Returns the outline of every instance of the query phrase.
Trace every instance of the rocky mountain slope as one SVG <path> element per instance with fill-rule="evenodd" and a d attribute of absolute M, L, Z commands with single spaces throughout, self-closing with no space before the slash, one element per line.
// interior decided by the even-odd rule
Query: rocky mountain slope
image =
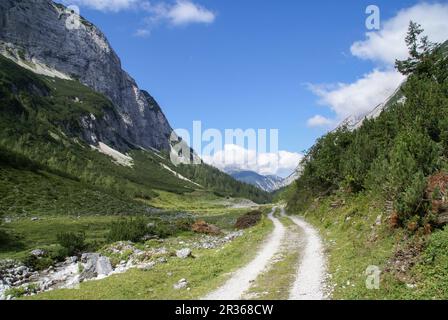
<path fill-rule="evenodd" d="M 78 16 L 80 20 L 79 28 L 67 27 L 68 17 L 74 17 L 66 8 L 49 0 L 9 0 L 0 2 L 0 127 L 0 169 L 6 168 L 0 173 L 5 176 L 23 175 L 26 181 L 23 186 L 26 190 L 31 180 L 38 185 L 45 185 L 49 182 L 38 175 L 26 173 L 30 166 L 35 170 L 55 173 L 64 180 L 68 177 L 67 190 L 77 190 L 78 194 L 100 189 L 108 194 L 121 195 L 123 201 L 156 197 L 158 190 L 180 193 L 201 189 L 209 190 L 226 196 L 243 197 L 262 202 L 268 201 L 268 194 L 254 187 L 236 181 L 224 173 L 216 174 L 217 169 L 201 164 L 187 168 L 175 167 L 169 157 L 171 127 L 157 103 L 147 92 L 139 89 L 134 81 L 121 67 L 120 61 L 103 34 L 93 24 Z M 29 209 L 45 211 L 38 197 L 33 197 L 25 206 Z M 57 212 L 84 210 L 83 205 L 74 207 L 66 203 L 58 205 Z M 10 210 L 10 204 L 19 200 L 17 195 L 8 191 L 11 195 L 5 203 L 0 203 L 0 209 Z M 21 172 L 13 172 L 11 168 L 19 159 L 27 165 L 17 167 Z M 98 210 L 102 202 L 92 200 L 88 201 Z M 118 208 L 107 207 L 107 211 L 114 211 Z M 73 184 L 73 178 L 83 185 Z"/>
<path fill-rule="evenodd" d="M 284 186 L 282 178 L 277 176 L 271 175 L 264 176 L 252 171 L 234 171 L 229 173 L 232 177 L 239 181 L 253 185 L 264 191 L 271 192 L 276 190 Z"/>
<path fill-rule="evenodd" d="M 358 115 L 352 115 L 343 120 L 334 130 L 335 131 L 341 128 L 345 127 L 350 130 L 354 130 L 360 128 L 365 120 L 377 118 L 382 112 L 397 103 L 403 104 L 406 100 L 402 92 L 402 88 L 406 82 L 405 79 L 388 98 L 383 102 L 374 107 L 373 109 L 365 113 Z M 448 40 L 441 45 L 442 50 L 448 55 Z"/>
<path fill-rule="evenodd" d="M 50 0 L 1 0 L 0 5 L 0 52 L 21 65 L 38 73 L 69 79 L 77 80 L 94 90 L 105 95 L 116 107 L 116 113 L 107 112 L 100 118 L 90 115 L 83 116 L 82 137 L 91 144 L 96 145 L 101 141 L 122 151 L 137 147 L 163 149 L 169 149 L 169 139 L 172 129 L 156 101 L 145 91 L 139 89 L 135 81 L 122 69 L 120 60 L 101 31 L 91 23 L 81 17 L 79 27 L 67 27 L 67 20 L 71 15 L 64 6 L 54 3 Z"/>

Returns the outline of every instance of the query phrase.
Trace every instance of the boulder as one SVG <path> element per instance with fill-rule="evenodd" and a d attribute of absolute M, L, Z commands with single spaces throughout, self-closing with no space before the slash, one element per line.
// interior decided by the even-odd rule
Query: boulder
<path fill-rule="evenodd" d="M 167 258 L 163 257 L 161 257 L 157 259 L 157 262 L 160 263 L 167 263 L 168 262 Z"/>
<path fill-rule="evenodd" d="M 103 275 L 107 276 L 108 275 L 113 271 L 109 258 L 104 256 L 100 256 L 97 261 L 96 268 L 97 274 L 98 276 Z"/>
<path fill-rule="evenodd" d="M 380 226 L 382 223 L 382 215 L 378 215 L 375 222 L 375 225 Z"/>
<path fill-rule="evenodd" d="M 193 224 L 191 228 L 193 232 L 206 234 L 215 235 L 219 235 L 222 233 L 220 229 L 216 226 L 211 224 L 209 224 L 202 220 L 198 220 Z"/>
<path fill-rule="evenodd" d="M 90 279 L 94 278 L 98 276 L 108 276 L 113 270 L 109 258 L 108 258 L 97 253 L 85 253 L 81 256 L 81 260 L 84 268 L 80 275 L 80 279 L 83 280 Z"/>
<path fill-rule="evenodd" d="M 185 249 L 181 249 L 176 251 L 176 255 L 178 258 L 185 259 L 191 256 L 192 254 L 191 249 L 187 248 L 183 248 Z"/>
<path fill-rule="evenodd" d="M 137 268 L 144 271 L 148 271 L 152 269 L 156 264 L 156 263 L 152 261 L 150 262 L 144 263 L 139 265 Z"/>
<path fill-rule="evenodd" d="M 176 290 L 184 289 L 188 287 L 188 281 L 185 279 L 180 279 L 177 283 L 173 285 L 173 288 Z"/>
<path fill-rule="evenodd" d="M 44 250 L 40 249 L 36 249 L 31 251 L 31 255 L 36 256 L 34 257 L 39 257 L 44 256 L 46 252 Z"/>

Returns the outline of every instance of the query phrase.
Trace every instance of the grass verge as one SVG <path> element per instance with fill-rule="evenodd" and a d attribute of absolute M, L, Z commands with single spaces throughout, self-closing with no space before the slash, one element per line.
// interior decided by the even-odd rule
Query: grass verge
<path fill-rule="evenodd" d="M 391 229 L 388 223 L 388 216 L 384 209 L 384 202 L 370 194 L 360 194 L 350 197 L 337 195 L 322 199 L 315 203 L 306 211 L 301 213 L 308 221 L 318 228 L 325 241 L 331 285 L 333 289 L 332 299 L 447 299 L 448 295 L 448 254 L 446 250 L 448 246 L 448 229 L 436 231 L 429 236 L 418 239 L 427 241 L 428 245 L 416 259 L 415 263 L 403 273 L 406 277 L 398 277 L 394 272 L 384 271 L 390 269 L 397 248 L 406 248 L 417 240 L 417 236 L 402 229 Z M 381 270 L 379 289 L 369 289 L 366 283 L 368 276 L 366 272 L 370 265 L 377 267 Z"/>
<path fill-rule="evenodd" d="M 194 258 L 186 259 L 170 258 L 167 264 L 159 264 L 153 269 L 149 271 L 131 270 L 123 274 L 114 275 L 102 280 L 81 283 L 79 289 L 64 289 L 51 291 L 27 298 L 32 299 L 164 299 L 197 299 L 225 282 L 232 271 L 237 269 L 250 261 L 257 252 L 254 248 L 260 245 L 274 227 L 268 218 L 264 218 L 258 225 L 245 231 L 244 235 L 236 239 L 222 248 L 210 250 L 203 249 L 193 250 Z M 173 290 L 173 285 L 183 278 L 188 279 L 190 290 Z"/>

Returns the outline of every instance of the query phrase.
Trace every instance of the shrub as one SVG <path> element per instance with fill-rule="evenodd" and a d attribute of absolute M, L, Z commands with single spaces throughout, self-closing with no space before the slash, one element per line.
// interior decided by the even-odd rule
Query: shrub
<path fill-rule="evenodd" d="M 6 233 L 1 229 L 3 221 L 2 215 L 3 215 L 0 211 L 0 247 L 6 243 L 7 237 Z"/>
<path fill-rule="evenodd" d="M 57 236 L 57 241 L 60 246 L 65 250 L 66 256 L 77 254 L 81 253 L 83 249 L 85 249 L 86 246 L 85 241 L 85 233 L 83 232 L 62 232 L 64 233 L 59 233 Z"/>
<path fill-rule="evenodd" d="M 152 225 L 148 229 L 146 235 L 155 236 L 161 238 L 165 238 L 173 235 L 177 233 L 176 232 L 180 230 L 176 224 L 172 225 L 171 225 L 167 223 L 160 223 Z"/>
<path fill-rule="evenodd" d="M 400 194 L 397 199 L 396 204 L 397 211 L 401 219 L 405 219 L 409 217 L 415 213 L 425 213 L 427 210 L 427 203 L 424 202 L 424 196 L 426 185 L 426 180 L 423 175 L 424 174 L 420 173 L 415 174 L 413 178 L 410 182 L 408 187 Z"/>
<path fill-rule="evenodd" d="M 194 219 L 191 217 L 186 217 L 184 218 L 180 218 L 175 221 L 176 230 L 177 229 L 180 231 L 189 231 L 194 223 Z"/>
<path fill-rule="evenodd" d="M 109 241 L 113 242 L 118 241 L 128 241 L 137 242 L 141 240 L 144 236 L 148 234 L 149 230 L 150 229 L 142 218 L 138 218 L 132 219 L 122 219 L 121 220 L 112 222 L 111 224 L 109 233 L 107 237 Z"/>
<path fill-rule="evenodd" d="M 37 284 L 33 284 L 35 283 L 25 286 L 15 287 L 7 289 L 4 294 L 6 296 L 10 296 L 14 298 L 19 298 L 25 295 L 31 294 L 37 292 L 38 288 Z"/>
<path fill-rule="evenodd" d="M 23 261 L 24 264 L 28 267 L 39 271 L 44 270 L 48 268 L 52 265 L 53 265 L 55 261 L 50 257 L 46 256 L 42 257 L 38 257 L 31 254 L 30 253 Z"/>
<path fill-rule="evenodd" d="M 128 219 L 124 218 L 111 223 L 109 232 L 106 239 L 110 242 L 123 241 L 139 242 L 143 240 L 147 237 L 152 237 L 165 238 L 173 235 L 180 231 L 184 231 L 189 230 L 191 225 L 187 217 L 175 221 L 174 223 L 166 222 L 149 223 L 142 217 Z"/>
<path fill-rule="evenodd" d="M 260 221 L 262 217 L 262 213 L 260 211 L 256 210 L 255 211 L 249 212 L 242 216 L 238 218 L 236 222 L 234 227 L 238 229 L 244 229 L 249 228 L 254 226 Z"/>

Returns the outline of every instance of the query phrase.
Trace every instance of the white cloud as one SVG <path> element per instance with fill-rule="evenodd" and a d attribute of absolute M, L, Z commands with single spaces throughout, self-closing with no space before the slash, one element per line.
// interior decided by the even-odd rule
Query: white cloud
<path fill-rule="evenodd" d="M 116 12 L 124 10 L 135 9 L 140 10 L 137 12 L 142 12 L 147 15 L 143 20 L 142 27 L 135 31 L 134 35 L 140 37 L 146 37 L 150 35 L 153 27 L 158 24 L 166 24 L 172 26 L 185 26 L 191 24 L 209 24 L 213 23 L 216 17 L 216 13 L 190 0 L 162 1 L 155 2 L 144 0 L 59 0 L 66 5 L 76 5 L 87 8 L 98 10 L 104 12 Z"/>
<path fill-rule="evenodd" d="M 206 24 L 213 23 L 216 17 L 215 13 L 209 10 L 204 7 L 189 0 L 178 0 L 174 3 L 159 2 L 154 4 L 149 2 L 144 2 L 141 6 L 149 15 L 145 20 L 147 28 L 151 28 L 154 25 L 160 23 L 165 23 L 172 26 L 183 26 L 195 23 Z"/>
<path fill-rule="evenodd" d="M 448 38 L 448 4 L 432 4 L 422 3 L 399 11 L 395 16 L 388 20 L 382 22 L 382 30 L 375 32 L 367 32 L 365 40 L 354 42 L 351 47 L 352 55 L 361 59 L 371 60 L 378 64 L 376 68 L 352 83 L 341 83 L 329 85 L 309 85 L 310 89 L 320 98 L 320 103 L 328 106 L 335 113 L 335 119 L 324 118 L 318 115 L 308 120 L 308 126 L 328 126 L 330 121 L 338 122 L 350 116 L 357 118 L 368 112 L 388 98 L 405 78 L 394 69 L 395 59 L 406 59 L 408 52 L 404 41 L 409 23 L 412 20 L 422 25 L 425 30 L 425 34 L 429 36 L 430 41 L 437 42 L 445 42 Z"/>
<path fill-rule="evenodd" d="M 178 0 L 175 5 L 171 6 L 167 12 L 166 17 L 172 25 L 184 25 L 192 23 L 204 23 L 208 24 L 213 22 L 215 18 L 215 14 L 207 9 L 201 6 L 185 0 Z"/>
<path fill-rule="evenodd" d="M 66 5 L 76 5 L 86 7 L 97 10 L 106 12 L 109 11 L 115 12 L 131 8 L 132 7 L 140 2 L 139 0 L 61 0 Z"/>
<path fill-rule="evenodd" d="M 331 126 L 334 122 L 333 120 L 325 117 L 321 115 L 316 115 L 309 119 L 308 118 L 307 125 L 310 127 L 318 127 L 322 126 L 324 127 Z"/>
<path fill-rule="evenodd" d="M 141 29 L 137 29 L 135 33 L 133 34 L 138 37 L 142 37 L 142 38 L 150 36 L 151 33 L 150 30 L 142 28 Z"/>
<path fill-rule="evenodd" d="M 410 21 L 412 20 L 422 25 L 425 30 L 425 34 L 429 36 L 430 40 L 434 42 L 445 42 L 448 38 L 448 4 L 431 4 L 423 3 L 399 11 L 396 16 L 384 22 L 381 30 L 377 32 L 367 32 L 365 40 L 355 42 L 351 47 L 351 54 L 362 59 L 368 59 L 384 63 L 388 65 L 393 65 L 396 59 L 406 59 L 408 52 L 404 41 Z"/>
<path fill-rule="evenodd" d="M 400 73 L 394 70 L 380 71 L 376 69 L 365 75 L 361 79 L 349 84 L 341 83 L 337 84 L 335 89 L 330 89 L 325 86 L 311 86 L 311 90 L 320 98 L 320 103 L 329 106 L 336 115 L 338 121 L 342 120 L 352 115 L 356 116 L 364 114 L 371 110 L 379 104 L 385 101 L 395 90 L 404 79 Z M 315 126 L 322 125 L 326 126 L 331 125 L 332 120 L 320 116 L 316 116 L 308 120 L 308 125 L 313 125 Z"/>
<path fill-rule="evenodd" d="M 286 151 L 279 151 L 275 153 L 258 153 L 254 150 L 249 150 L 234 144 L 226 144 L 222 150 L 216 152 L 210 156 L 203 155 L 202 159 L 207 163 L 214 166 L 223 171 L 230 170 L 248 170 L 256 172 L 263 175 L 276 175 L 285 177 L 292 173 L 297 167 L 300 161 L 304 156 L 300 154 Z"/>

